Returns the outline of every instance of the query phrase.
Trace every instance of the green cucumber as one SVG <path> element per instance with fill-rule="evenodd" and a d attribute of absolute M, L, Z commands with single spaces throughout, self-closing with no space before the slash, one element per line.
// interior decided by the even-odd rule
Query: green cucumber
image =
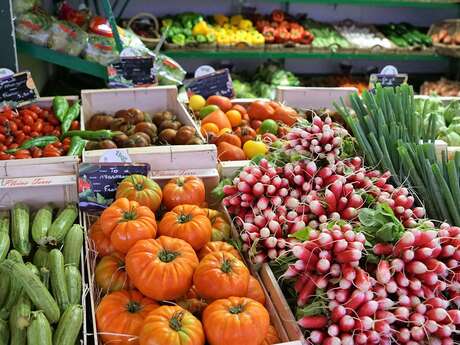
<path fill-rule="evenodd" d="M 8 232 L 4 232 L 0 231 L 0 262 L 4 260 L 6 257 L 10 248 L 10 237 Z"/>
<path fill-rule="evenodd" d="M 11 234 L 13 246 L 23 256 L 28 256 L 30 252 L 31 248 L 31 244 L 29 238 L 29 220 L 30 212 L 29 208 L 26 204 L 22 203 L 18 203 L 13 206 L 12 212 L 12 225 Z"/>
<path fill-rule="evenodd" d="M 35 242 L 40 245 L 45 245 L 47 241 L 47 235 L 52 223 L 53 217 L 53 209 L 51 205 L 47 205 L 40 209 L 37 213 L 33 220 L 31 234 L 32 232 L 32 237 Z"/>
<path fill-rule="evenodd" d="M 69 304 L 69 300 L 67 292 L 66 282 L 64 268 L 64 258 L 62 253 L 57 249 L 52 249 L 49 254 L 49 259 L 51 288 L 53 295 L 57 302 L 61 311 L 64 312 Z"/>
<path fill-rule="evenodd" d="M 54 333 L 53 340 L 53 345 L 74 345 L 79 335 L 83 320 L 83 309 L 81 305 L 69 305 L 63 314 Z"/>
<path fill-rule="evenodd" d="M 36 311 L 31 313 L 31 321 L 29 326 L 27 329 L 27 345 L 52 345 L 52 332 L 51 327 L 44 313 L 40 311 Z"/>
<path fill-rule="evenodd" d="M 60 314 L 59 307 L 49 291 L 43 284 L 38 277 L 31 272 L 23 263 L 19 263 L 9 259 L 8 259 L 0 263 L 0 269 L 7 272 L 12 277 L 16 279 L 24 289 L 24 290 L 37 310 L 42 310 L 45 314 L 50 323 L 55 323 L 59 320 Z"/>
<path fill-rule="evenodd" d="M 0 319 L 0 345 L 9 345 L 10 332 L 9 331 L 8 322 L 4 320 Z"/>
<path fill-rule="evenodd" d="M 10 221 L 10 216 L 9 211 L 5 210 L 4 211 L 0 211 L 0 232 L 4 232 L 9 233 Z"/>
<path fill-rule="evenodd" d="M 84 236 L 82 228 L 79 224 L 74 224 L 68 232 L 64 240 L 64 245 L 63 249 L 64 261 L 66 265 L 73 265 L 78 268 L 80 264 L 81 253 L 83 246 L 83 238 Z"/>
<path fill-rule="evenodd" d="M 57 217 L 53 222 L 48 232 L 47 236 L 47 240 L 49 244 L 56 245 L 60 243 L 64 240 L 67 233 L 74 223 L 78 215 L 78 211 L 76 205 L 70 203 Z"/>
<path fill-rule="evenodd" d="M 70 304 L 81 304 L 82 282 L 81 273 L 77 267 L 69 265 L 65 267 L 65 274 L 67 291 Z"/>
<path fill-rule="evenodd" d="M 10 314 L 9 320 L 10 336 L 11 340 L 10 345 L 26 345 L 27 338 L 27 334 L 26 330 L 30 323 L 31 303 L 29 299 L 26 294 L 22 294 L 19 298 L 17 302 L 13 307 Z"/>
<path fill-rule="evenodd" d="M 9 280 L 9 285 L 8 296 L 7 296 L 0 312 L 0 317 L 7 318 L 12 308 L 15 304 L 20 296 L 23 290 L 22 284 L 14 274 L 10 274 L 7 270 L 6 272 Z M 4 262 L 9 260 L 13 261 L 17 263 L 23 264 L 23 260 L 21 254 L 15 250 L 11 250 L 8 255 L 7 260 L 3 261 Z M 3 269 L 0 269 L 3 276 Z"/>
<path fill-rule="evenodd" d="M 48 257 L 49 253 L 47 248 L 45 247 L 40 246 L 36 251 L 33 257 L 33 263 L 37 268 L 48 267 Z"/>

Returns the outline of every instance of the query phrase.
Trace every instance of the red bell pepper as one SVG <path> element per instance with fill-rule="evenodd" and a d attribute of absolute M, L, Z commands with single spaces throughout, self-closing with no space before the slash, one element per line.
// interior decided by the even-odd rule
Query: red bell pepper
<path fill-rule="evenodd" d="M 96 16 L 91 19 L 89 24 L 89 28 L 91 32 L 102 36 L 109 37 L 113 37 L 111 27 L 107 19 L 103 17 L 97 16 Z"/>
<path fill-rule="evenodd" d="M 284 43 L 290 41 L 290 34 L 288 30 L 284 28 L 278 28 L 275 32 L 275 38 L 276 42 L 280 43 Z"/>
<path fill-rule="evenodd" d="M 307 45 L 311 44 L 311 43 L 314 39 L 313 33 L 312 35 L 309 31 L 304 31 L 302 39 L 297 43 L 299 43 Z"/>
<path fill-rule="evenodd" d="M 304 30 L 301 26 L 301 28 L 291 29 L 290 32 L 290 37 L 291 41 L 295 42 L 296 43 L 300 43 L 304 36 Z"/>
<path fill-rule="evenodd" d="M 280 22 L 284 21 L 285 17 L 285 15 L 283 11 L 279 10 L 274 10 L 272 13 L 272 20 L 276 22 Z"/>
<path fill-rule="evenodd" d="M 268 43 L 272 43 L 275 41 L 275 37 L 276 33 L 275 34 L 275 29 L 269 26 L 265 26 L 267 27 L 264 27 L 262 33 L 265 39 L 265 42 Z"/>
<path fill-rule="evenodd" d="M 270 22 L 266 20 L 258 20 L 256 23 L 256 27 L 259 32 L 263 32 L 264 27 L 270 26 Z"/>

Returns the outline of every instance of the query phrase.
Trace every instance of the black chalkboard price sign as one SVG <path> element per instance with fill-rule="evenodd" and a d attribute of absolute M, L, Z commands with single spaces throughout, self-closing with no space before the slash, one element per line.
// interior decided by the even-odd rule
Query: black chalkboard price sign
<path fill-rule="evenodd" d="M 155 77 L 153 73 L 153 66 L 154 62 L 153 57 L 121 57 L 119 62 L 108 66 L 108 83 L 110 87 L 145 87 L 155 85 Z"/>
<path fill-rule="evenodd" d="M 147 176 L 150 170 L 150 165 L 142 163 L 137 164 L 113 163 L 82 163 L 79 167 L 78 189 L 79 195 L 79 205 L 81 209 L 91 213 L 97 213 L 105 209 L 111 204 L 115 197 L 117 187 L 120 182 L 126 177 L 133 174 L 138 174 Z"/>
<path fill-rule="evenodd" d="M 375 85 L 379 84 L 384 87 L 396 87 L 401 85 L 407 82 L 408 76 L 407 74 L 396 74 L 392 75 L 382 74 L 373 74 L 370 78 L 370 84 L 372 85 L 371 89 L 375 87 Z"/>
<path fill-rule="evenodd" d="M 0 103 L 6 102 L 9 103 L 14 103 L 18 105 L 22 105 L 26 103 L 34 100 L 39 97 L 39 93 L 31 76 L 30 72 L 22 72 L 16 74 L 4 77 L 0 79 Z"/>
<path fill-rule="evenodd" d="M 232 80 L 228 69 L 224 69 L 206 75 L 189 80 L 184 83 L 189 96 L 196 94 L 200 95 L 206 98 L 213 95 L 218 95 L 225 96 L 231 98 L 234 96 L 234 92 L 233 87 Z"/>

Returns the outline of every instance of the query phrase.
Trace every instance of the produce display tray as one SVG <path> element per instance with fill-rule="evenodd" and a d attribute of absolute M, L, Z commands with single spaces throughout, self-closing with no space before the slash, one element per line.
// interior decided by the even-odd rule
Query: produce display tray
<path fill-rule="evenodd" d="M 436 23 L 431 26 L 428 35 L 432 36 L 438 33 L 442 30 L 446 30 L 452 37 L 460 33 L 460 19 L 448 19 L 438 23 Z M 434 42 L 433 45 L 435 50 L 438 54 L 452 57 L 456 58 L 460 58 L 460 44 L 455 45 L 455 44 L 450 45 L 444 43 Z"/>
<path fill-rule="evenodd" d="M 10 209 L 18 202 L 22 202 L 34 209 L 44 206 L 49 202 L 61 207 L 69 203 L 78 203 L 78 197 L 76 176 L 72 175 L 67 176 L 47 176 L 4 178 L 0 178 L 0 210 L 5 209 Z M 86 345 L 90 345 L 94 344 L 92 337 L 94 321 L 93 320 L 94 315 L 88 291 L 89 285 L 89 278 L 85 263 L 86 253 L 85 248 L 82 248 L 80 270 L 82 278 L 82 298 L 81 303 L 83 307 L 83 322 L 79 344 Z M 79 221 L 80 225 L 84 226 L 82 214 L 80 214 Z"/>
<path fill-rule="evenodd" d="M 273 295 L 265 287 L 262 279 L 259 273 L 253 265 L 248 265 L 251 272 L 260 282 L 266 296 L 266 307 L 270 315 L 271 322 L 277 331 L 282 343 L 274 345 L 301 345 L 300 338 L 293 339 L 289 337 L 284 327 L 284 322 L 277 313 L 277 308 L 271 299 Z M 86 236 L 85 245 L 85 249 L 88 254 L 86 257 L 86 268 L 89 273 L 89 300 L 91 305 L 92 317 L 92 327 L 96 330 L 95 308 L 101 297 L 101 293 L 95 285 L 94 269 L 96 260 L 96 255 L 91 243 Z M 213 169 L 208 171 L 198 172 L 195 176 L 199 177 L 203 180 L 208 194 L 207 201 L 211 207 L 219 209 L 220 205 L 216 201 L 212 199 L 209 193 L 219 182 L 219 176 L 217 170 Z M 165 171 L 158 175 L 149 176 L 154 180 L 162 187 L 170 178 L 177 176 L 174 171 Z M 88 233 L 89 226 L 95 221 L 96 216 L 85 213 L 83 217 L 83 225 Z M 96 336 L 94 340 L 94 345 L 102 344 L 101 340 Z M 284 298 L 282 295 L 276 298 Z"/>
<path fill-rule="evenodd" d="M 79 158 L 75 156 L 63 156 L 61 157 L 50 157 L 10 160 L 0 160 L 0 178 L 7 177 L 35 177 L 46 176 L 71 175 L 76 175 Z M 53 97 L 43 97 L 38 99 L 32 103 L 42 107 L 51 107 L 52 103 Z M 76 101 L 80 98 L 77 96 L 66 96 L 65 98 L 69 101 Z"/>
<path fill-rule="evenodd" d="M 176 115 L 178 120 L 184 124 L 194 127 L 199 137 L 204 140 L 197 125 L 183 105 L 177 99 L 177 88 L 173 86 L 160 86 L 162 87 L 125 89 L 91 90 L 82 90 L 82 125 L 91 118 L 94 114 L 103 112 L 111 115 L 121 109 L 126 109 L 134 107 L 146 112 L 153 113 L 159 111 L 170 110 Z M 130 148 L 125 148 L 132 162 L 149 163 L 153 170 L 168 170 L 194 168 L 215 168 L 217 163 L 216 145 L 167 145 L 169 146 L 154 146 Z M 99 162 L 110 150 L 84 150 L 83 155 L 83 162 Z"/>

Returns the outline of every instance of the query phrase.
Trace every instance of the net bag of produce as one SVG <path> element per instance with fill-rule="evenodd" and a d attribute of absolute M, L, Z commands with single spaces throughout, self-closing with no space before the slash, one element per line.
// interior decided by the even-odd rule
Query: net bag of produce
<path fill-rule="evenodd" d="M 107 65 L 114 62 L 118 59 L 118 52 L 116 51 L 115 42 L 113 38 L 111 38 L 93 34 L 89 34 L 88 38 L 88 42 L 84 50 L 84 56 L 86 60 L 102 64 L 103 65 Z"/>
<path fill-rule="evenodd" d="M 57 21 L 52 24 L 51 29 L 51 33 L 49 38 L 48 45 L 51 49 L 65 53 L 74 56 L 79 56 L 87 44 L 88 40 L 88 34 L 85 32 L 78 26 L 72 23 L 64 21 Z"/>
<path fill-rule="evenodd" d="M 186 72 L 176 61 L 163 54 L 159 54 L 155 60 L 154 68 L 154 72 L 157 77 L 158 81 L 160 85 L 180 85 L 185 78 Z"/>
<path fill-rule="evenodd" d="M 37 7 L 41 5 L 41 1 L 39 0 L 14 0 L 13 2 L 12 0 L 13 7 L 13 11 L 15 16 L 18 16 L 33 9 L 35 7 Z"/>
<path fill-rule="evenodd" d="M 28 12 L 21 15 L 17 18 L 15 22 L 15 26 L 16 38 L 39 45 L 43 46 L 47 45 L 50 34 L 50 29 L 53 22 L 51 17 L 43 13 L 33 12 Z"/>

